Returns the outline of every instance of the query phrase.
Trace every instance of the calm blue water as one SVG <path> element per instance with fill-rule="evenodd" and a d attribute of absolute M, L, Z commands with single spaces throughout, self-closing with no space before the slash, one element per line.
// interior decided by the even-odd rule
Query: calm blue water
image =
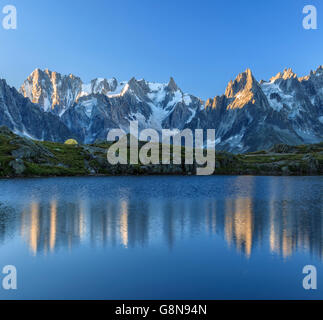
<path fill-rule="evenodd" d="M 61 178 L 0 181 L 0 270 L 6 265 L 16 265 L 18 273 L 18 291 L 4 291 L 0 285 L 0 298 L 15 299 L 224 299 L 323 299 L 323 220 L 322 201 L 323 177 L 217 177 L 123 177 L 101 178 Z M 316 266 L 318 274 L 318 291 L 308 291 L 302 289 L 303 267 L 310 264 Z"/>

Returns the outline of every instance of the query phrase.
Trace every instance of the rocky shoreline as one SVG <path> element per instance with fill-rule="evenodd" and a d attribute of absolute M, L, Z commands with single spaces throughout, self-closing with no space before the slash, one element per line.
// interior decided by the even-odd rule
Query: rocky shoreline
<path fill-rule="evenodd" d="M 36 141 L 16 135 L 5 127 L 0 127 L 0 178 L 33 177 L 76 176 L 104 176 L 127 175 L 196 175 L 196 165 L 147 165 L 111 165 L 106 158 L 107 150 L 110 145 L 106 143 L 100 143 L 88 145 L 69 145 L 58 143 Z M 217 152 L 215 175 L 267 175 L 282 176 L 323 175 L 323 143 L 310 145 L 293 146 L 285 145 L 276 145 L 270 150 L 238 155 L 224 152 Z"/>

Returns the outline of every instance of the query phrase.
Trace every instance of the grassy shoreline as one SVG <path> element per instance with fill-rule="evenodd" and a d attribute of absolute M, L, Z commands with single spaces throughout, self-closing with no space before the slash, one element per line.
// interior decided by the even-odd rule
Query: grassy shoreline
<path fill-rule="evenodd" d="M 87 176 L 92 177 L 119 176 L 177 175 L 188 176 L 196 174 L 196 164 L 190 165 L 183 164 L 177 165 L 110 165 L 105 157 L 110 144 L 106 143 L 87 145 L 68 145 L 59 143 L 35 141 L 18 136 L 5 127 L 0 127 L 0 178 L 4 179 L 13 178 L 66 177 L 80 177 Z M 214 175 L 245 175 L 268 176 L 310 176 L 323 174 L 323 143 L 318 144 L 297 146 L 278 145 L 267 151 L 259 151 L 247 154 L 232 154 L 224 152 L 217 152 L 215 159 L 216 167 Z M 182 148 L 183 155 L 186 149 Z"/>

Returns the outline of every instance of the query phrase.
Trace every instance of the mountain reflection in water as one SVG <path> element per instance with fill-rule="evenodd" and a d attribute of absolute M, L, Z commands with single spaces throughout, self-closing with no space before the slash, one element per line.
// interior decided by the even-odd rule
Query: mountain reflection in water
<path fill-rule="evenodd" d="M 249 259 L 256 247 L 263 248 L 271 253 L 287 258 L 299 249 L 322 258 L 322 234 L 323 230 L 321 190 L 323 181 L 318 178 L 302 187 L 301 181 L 296 178 L 237 177 L 219 178 L 214 177 L 206 178 L 191 177 L 191 181 L 186 178 L 139 178 L 127 181 L 122 177 L 118 186 L 118 180 L 106 183 L 104 179 L 97 178 L 97 182 L 101 189 L 96 191 L 93 178 L 87 187 L 87 179 L 72 187 L 73 179 L 52 179 L 50 184 L 46 186 L 46 180 L 6 181 L 0 182 L 10 188 L 0 198 L 5 205 L 0 207 L 0 247 L 14 237 L 24 239 L 33 255 L 54 253 L 57 249 L 66 248 L 70 250 L 88 243 L 93 247 L 122 246 L 126 249 L 149 246 L 151 242 L 161 242 L 167 245 L 170 249 L 183 239 L 201 236 L 213 236 L 218 235 L 224 239 L 229 247 L 234 248 Z M 59 184 L 67 184 L 61 190 Z M 308 194 L 312 187 L 315 193 Z M 15 188 L 18 192 L 13 196 Z M 186 187 L 189 191 L 182 192 Z"/>

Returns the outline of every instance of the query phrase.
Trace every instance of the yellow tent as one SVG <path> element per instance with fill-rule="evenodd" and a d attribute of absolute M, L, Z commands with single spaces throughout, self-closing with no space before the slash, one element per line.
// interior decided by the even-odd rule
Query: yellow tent
<path fill-rule="evenodd" d="M 69 145 L 78 145 L 78 142 L 74 139 L 68 139 L 67 142 L 66 140 L 64 144 Z"/>

